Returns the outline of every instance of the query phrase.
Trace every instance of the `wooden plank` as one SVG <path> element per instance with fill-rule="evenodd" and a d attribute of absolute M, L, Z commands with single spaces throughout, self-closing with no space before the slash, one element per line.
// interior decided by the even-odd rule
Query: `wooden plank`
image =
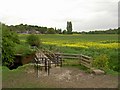
<path fill-rule="evenodd" d="M 87 67 L 91 67 L 89 66 L 91 65 L 83 61 L 80 61 L 81 64 Z"/>
<path fill-rule="evenodd" d="M 87 65 L 82 63 L 82 65 L 88 68 L 89 68 L 91 67 Z"/>
<path fill-rule="evenodd" d="M 61 58 L 70 59 L 79 59 L 79 57 L 75 57 L 69 56 L 61 56 Z"/>
<path fill-rule="evenodd" d="M 80 56 L 83 56 L 81 57 L 91 59 L 91 57 L 84 55 L 81 54 Z"/>
<path fill-rule="evenodd" d="M 91 60 L 90 59 L 81 58 L 79 59 L 85 62 L 90 63 L 91 63 Z"/>
<path fill-rule="evenodd" d="M 37 60 L 38 62 L 38 59 L 34 58 L 36 62 Z"/>
<path fill-rule="evenodd" d="M 55 56 L 55 58 L 62 58 L 62 56 Z"/>
<path fill-rule="evenodd" d="M 59 55 L 68 56 L 79 56 L 81 54 L 74 54 L 62 53 L 55 53 L 55 55 Z"/>
<path fill-rule="evenodd" d="M 46 65 L 42 64 L 36 64 L 39 66 L 44 67 Z"/>
<path fill-rule="evenodd" d="M 75 58 L 79 59 L 81 57 L 75 56 L 65 56 L 61 55 L 63 56 L 57 56 L 55 57 L 60 59 L 63 58 L 70 58 L 77 59 Z"/>
<path fill-rule="evenodd" d="M 91 59 L 91 57 L 81 54 L 74 54 L 62 53 L 55 53 L 55 55 L 57 55 L 61 56 L 59 55 L 64 56 L 68 56 L 81 57 L 81 55 L 84 59 L 85 58 Z"/>

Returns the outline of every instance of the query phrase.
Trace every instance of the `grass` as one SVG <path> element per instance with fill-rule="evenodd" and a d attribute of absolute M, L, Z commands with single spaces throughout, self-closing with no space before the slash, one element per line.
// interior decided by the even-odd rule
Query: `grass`
<path fill-rule="evenodd" d="M 107 34 L 103 35 L 88 35 L 90 34 L 84 35 L 85 34 L 81 35 L 59 35 L 57 34 L 53 35 L 46 34 L 42 35 L 39 35 L 39 37 L 41 40 L 43 44 L 48 45 L 54 45 L 58 47 L 58 46 L 60 47 L 64 46 L 62 47 L 72 47 L 72 48 L 76 47 L 85 49 L 86 48 L 95 48 L 99 49 L 103 48 L 108 49 L 116 49 L 120 48 L 118 46 L 118 35 L 114 34 L 115 35 L 105 35 Z M 26 38 L 28 35 L 24 35 L 20 34 L 19 36 L 21 41 L 25 42 Z"/>
<path fill-rule="evenodd" d="M 55 52 L 69 53 L 78 54 L 82 54 L 92 57 L 94 61 L 96 58 L 96 57 L 102 54 L 104 54 L 108 56 L 109 60 L 109 68 L 112 70 L 117 71 L 119 70 L 118 59 L 118 51 L 119 47 L 118 46 L 119 42 L 118 39 L 118 35 L 116 34 L 83 34 L 75 35 L 77 34 L 70 35 L 54 34 L 55 35 L 51 34 L 41 34 L 43 35 L 38 35 L 41 40 L 43 44 L 41 46 L 42 50 L 44 47 L 44 49 L 48 49 Z M 20 34 L 19 37 L 22 42 L 25 42 L 26 38 L 29 35 L 24 35 Z"/>
<path fill-rule="evenodd" d="M 22 44 L 17 44 L 14 49 L 15 54 L 20 54 L 24 56 L 28 55 L 35 52 L 35 49 L 31 49 L 30 47 L 31 46 L 25 43 L 20 43 Z"/>
<path fill-rule="evenodd" d="M 77 68 L 81 70 L 83 70 L 87 72 L 89 69 L 82 65 L 80 65 L 80 63 L 78 59 L 74 60 L 76 59 L 65 59 L 63 62 L 63 67 L 72 67 Z"/>
<path fill-rule="evenodd" d="M 27 76 L 26 72 L 24 72 L 28 69 L 26 68 L 31 68 L 31 65 L 27 64 L 28 65 L 20 66 L 20 67 L 16 69 L 10 70 L 6 67 L 4 66 L 2 66 L 2 77 L 3 89 L 4 87 L 11 88 L 45 88 L 49 86 L 45 86 L 47 85 L 40 83 L 42 84 L 38 84 L 38 82 L 37 78 L 32 76 L 32 75 Z"/>
<path fill-rule="evenodd" d="M 117 72 L 112 70 L 108 70 L 107 69 L 106 74 L 113 75 L 113 76 L 120 75 L 120 72 Z"/>
<path fill-rule="evenodd" d="M 82 54 L 87 55 L 93 58 L 94 61 L 96 58 L 96 56 L 98 56 L 102 54 L 106 54 L 108 56 L 109 60 L 109 68 L 111 69 L 104 71 L 108 74 L 113 75 L 118 75 L 118 71 L 120 66 L 118 64 L 118 51 L 119 47 L 118 46 L 119 42 L 118 39 L 118 35 L 104 35 L 106 34 L 98 35 L 91 35 L 87 34 L 83 35 L 56 35 L 58 34 L 52 35 L 47 34 L 49 35 L 44 34 L 46 35 L 39 35 L 39 37 L 43 43 L 41 46 L 42 49 L 48 49 L 55 52 L 69 53 L 72 54 Z M 2 75 L 3 87 L 8 87 L 13 88 L 11 87 L 18 88 L 20 87 L 25 88 L 44 88 L 49 87 L 51 86 L 46 86 L 45 83 L 42 83 L 38 84 L 38 80 L 31 76 L 33 75 L 28 76 L 26 76 L 25 70 L 27 70 L 27 68 L 31 68 L 31 66 L 29 65 L 23 65 L 25 66 L 20 66 L 20 67 L 16 69 L 10 70 L 6 67 L 2 66 Z M 85 72 L 89 72 L 89 69 L 88 69 L 83 66 L 79 64 L 79 60 L 65 59 L 63 65 L 64 63 L 63 67 L 73 67 L 81 69 L 85 71 Z M 24 35 L 20 34 L 19 37 L 21 41 L 21 44 L 23 44 L 23 46 L 17 46 L 16 48 L 16 52 L 21 51 L 19 52 L 20 54 L 23 49 L 23 53 L 24 51 L 28 51 L 24 53 L 30 53 L 29 52 L 29 50 L 26 46 L 24 50 L 24 46 L 26 42 L 26 37 L 29 35 Z"/>

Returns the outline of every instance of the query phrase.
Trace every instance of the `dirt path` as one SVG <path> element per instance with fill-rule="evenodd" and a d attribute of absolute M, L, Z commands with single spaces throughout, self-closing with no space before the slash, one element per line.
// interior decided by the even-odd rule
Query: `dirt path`
<path fill-rule="evenodd" d="M 39 72 L 39 78 L 36 77 L 35 70 L 32 68 L 27 68 L 24 73 L 23 73 L 18 76 L 11 75 L 13 76 L 8 75 L 7 78 L 9 78 L 8 80 L 4 81 L 3 82 L 3 89 L 5 86 L 5 88 L 9 87 L 7 88 L 17 88 L 15 87 L 20 88 L 20 87 L 25 88 L 116 88 L 118 85 L 118 80 L 117 76 L 105 75 L 97 75 L 85 73 L 85 72 L 80 70 L 76 68 L 68 67 L 61 67 L 63 68 L 57 67 L 52 67 L 51 72 L 50 70 L 50 75 L 48 76 L 44 70 Z M 17 79 L 13 79 L 12 76 L 15 78 Z"/>
<path fill-rule="evenodd" d="M 39 71 L 39 76 L 38 80 L 39 79 L 42 84 L 43 82 L 47 84 L 45 85 L 50 85 L 51 87 L 68 88 L 116 88 L 118 85 L 118 80 L 117 76 L 105 75 L 97 75 L 85 73 L 85 72 L 80 70 L 76 68 L 65 67 L 61 68 L 59 67 L 56 67 L 52 68 L 49 77 L 44 71 L 40 72 Z M 34 71 L 29 72 L 29 71 L 26 73 L 31 73 L 31 75 Z"/>

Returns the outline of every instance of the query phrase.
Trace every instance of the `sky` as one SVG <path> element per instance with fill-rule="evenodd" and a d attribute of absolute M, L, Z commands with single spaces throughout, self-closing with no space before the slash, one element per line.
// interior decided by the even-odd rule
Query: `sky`
<path fill-rule="evenodd" d="M 73 26 L 73 31 L 83 31 L 98 30 L 102 30 L 112 28 L 117 28 L 118 26 L 118 4 L 119 0 L 0 0 L 0 22 L 4 23 L 8 25 L 17 25 L 23 23 L 23 24 L 34 25 L 52 27 L 61 28 L 62 30 L 66 29 L 67 23 L 67 21 L 71 21 Z"/>

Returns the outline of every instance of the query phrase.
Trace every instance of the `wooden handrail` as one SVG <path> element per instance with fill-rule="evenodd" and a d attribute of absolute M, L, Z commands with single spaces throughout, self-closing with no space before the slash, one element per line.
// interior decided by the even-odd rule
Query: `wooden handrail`
<path fill-rule="evenodd" d="M 86 67 L 90 68 L 91 66 L 92 58 L 88 56 L 81 54 L 76 54 L 62 53 L 54 53 L 48 50 L 49 51 L 42 51 L 44 52 L 40 51 L 36 46 L 37 51 L 41 53 L 42 54 L 43 54 L 47 57 L 49 58 L 47 59 L 51 59 L 49 60 L 55 63 L 55 65 L 58 64 L 59 60 L 60 61 L 62 66 L 62 58 L 65 59 L 65 58 L 68 59 L 79 59 L 81 64 L 85 66 Z M 42 57 L 46 58 L 43 56 L 42 56 Z"/>
<path fill-rule="evenodd" d="M 73 56 L 77 57 L 75 56 L 80 57 L 81 56 L 86 58 L 91 59 L 91 57 L 81 54 L 74 54 L 62 53 L 55 53 L 55 55 L 59 55 L 66 56 Z"/>

